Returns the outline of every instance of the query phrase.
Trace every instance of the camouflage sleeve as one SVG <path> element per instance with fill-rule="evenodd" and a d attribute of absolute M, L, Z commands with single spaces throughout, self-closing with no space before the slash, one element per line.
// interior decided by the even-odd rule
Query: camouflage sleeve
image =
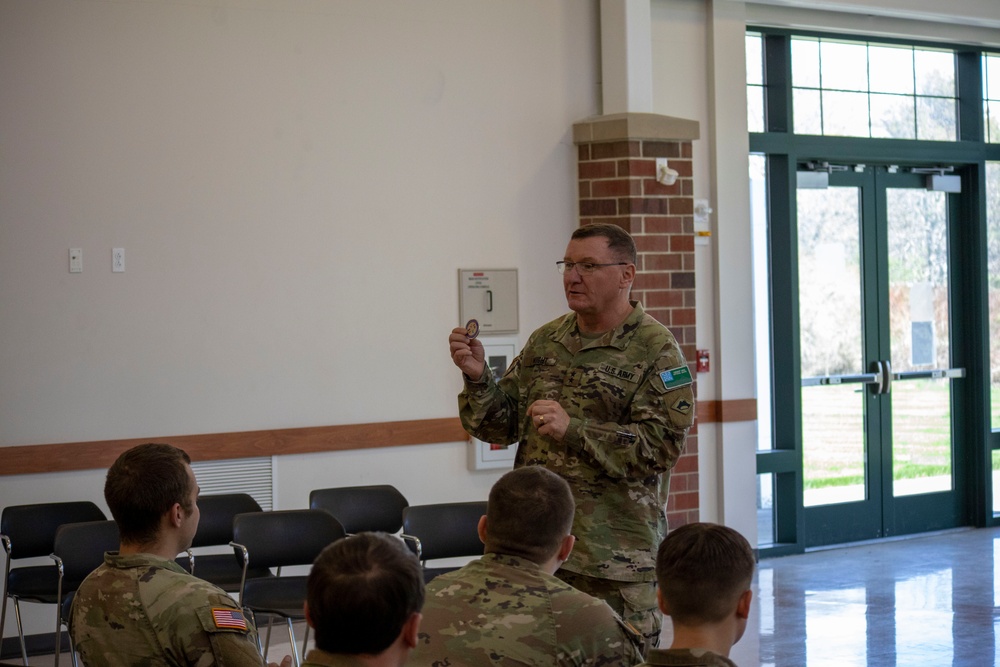
<path fill-rule="evenodd" d="M 248 666 L 261 667 L 265 664 L 258 650 L 255 639 L 255 629 L 252 623 L 242 611 L 220 600 L 220 606 L 205 606 L 194 611 L 204 636 L 207 640 L 207 646 L 199 641 L 194 641 L 195 650 L 202 652 L 192 664 L 203 666 L 214 665 L 220 667 L 235 666 Z"/>
<path fill-rule="evenodd" d="M 693 421 L 694 411 L 694 400 L 690 378 L 674 383 L 664 380 L 664 373 L 687 365 L 676 346 L 671 345 L 664 348 L 637 390 L 629 407 L 627 423 L 617 423 L 580 417 L 572 417 L 565 438 L 566 445 L 588 452 L 610 477 L 640 479 L 665 472 L 673 467 L 683 450 L 687 433 Z"/>
<path fill-rule="evenodd" d="M 477 383 L 466 378 L 463 392 L 459 394 L 459 412 L 464 429 L 473 436 L 485 442 L 507 445 L 517 442 L 519 438 L 518 389 L 520 366 L 520 355 L 512 363 L 498 384 L 488 364 L 483 376 Z"/>
<path fill-rule="evenodd" d="M 637 665 L 642 662 L 643 639 L 639 633 L 621 619 L 604 601 L 592 598 L 586 603 L 580 604 L 581 593 L 576 590 L 553 599 L 552 605 L 558 624 L 558 633 L 566 643 L 564 647 L 569 655 L 579 652 L 574 658 L 584 657 L 586 665 L 619 667 Z M 555 664 L 581 664 L 574 659 L 569 661 L 560 659 Z M 575 601 L 570 608 L 563 606 L 566 599 Z"/>

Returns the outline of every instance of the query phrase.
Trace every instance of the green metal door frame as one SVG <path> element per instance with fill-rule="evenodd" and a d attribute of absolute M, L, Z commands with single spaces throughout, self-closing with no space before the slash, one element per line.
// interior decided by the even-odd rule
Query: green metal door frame
<path fill-rule="evenodd" d="M 993 433 L 990 422 L 989 347 L 989 319 L 987 293 L 987 259 L 985 162 L 1000 161 L 1000 144 L 986 144 L 983 140 L 981 50 L 964 45 L 935 45 L 956 50 L 959 109 L 959 141 L 949 142 L 800 135 L 792 134 L 791 35 L 806 33 L 751 27 L 747 30 L 763 34 L 766 132 L 750 134 L 750 151 L 766 157 L 767 175 L 770 302 L 772 414 L 760 417 L 772 419 L 772 448 L 757 451 L 757 473 L 773 475 L 774 545 L 761 544 L 761 556 L 775 556 L 802 552 L 806 549 L 801 446 L 801 375 L 798 366 L 797 244 L 795 191 L 797 165 L 810 161 L 827 161 L 844 164 L 954 166 L 964 182 L 962 195 L 949 197 L 949 217 L 957 222 L 949 226 L 952 265 L 951 304 L 962 308 L 962 318 L 952 317 L 953 363 L 967 368 L 963 391 L 956 393 L 953 413 L 964 447 L 962 479 L 956 481 L 969 489 L 962 510 L 970 525 L 982 526 L 1000 525 L 992 510 L 992 452 L 1000 449 L 1000 431 Z M 844 39 L 860 39 L 855 34 Z"/>

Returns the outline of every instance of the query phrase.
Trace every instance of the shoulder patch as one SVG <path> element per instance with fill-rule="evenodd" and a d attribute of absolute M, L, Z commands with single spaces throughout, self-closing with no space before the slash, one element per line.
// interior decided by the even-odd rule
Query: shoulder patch
<path fill-rule="evenodd" d="M 669 408 L 683 415 L 687 415 L 690 414 L 694 404 L 683 396 L 677 399 Z"/>
<path fill-rule="evenodd" d="M 683 365 L 678 367 L 660 372 L 659 376 L 665 390 L 670 390 L 680 388 L 692 384 L 693 380 L 691 376 L 690 371 L 686 365 Z"/>
<path fill-rule="evenodd" d="M 245 631 L 248 630 L 246 618 L 242 612 L 238 610 L 227 608 L 212 608 L 211 612 L 213 620 L 217 629 L 233 629 Z"/>

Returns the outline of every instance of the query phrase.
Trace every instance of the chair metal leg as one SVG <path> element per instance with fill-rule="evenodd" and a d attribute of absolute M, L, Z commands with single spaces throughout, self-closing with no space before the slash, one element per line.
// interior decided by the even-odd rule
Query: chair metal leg
<path fill-rule="evenodd" d="M 290 648 L 293 658 L 294 667 L 300 667 L 301 663 L 299 653 L 297 648 L 294 633 L 292 618 L 286 618 L 286 622 L 290 643 Z"/>
<path fill-rule="evenodd" d="M 273 615 L 269 614 L 268 617 L 268 623 L 267 632 L 264 645 L 264 649 L 263 654 L 266 661 L 268 653 L 272 627 L 273 623 Z"/>
<path fill-rule="evenodd" d="M 2 603 L 2 608 L 0 608 L 0 641 L 2 641 L 5 625 L 6 611 L 7 605 L 6 584 L 6 580 L 5 583 L 3 596 Z"/>
<path fill-rule="evenodd" d="M 18 630 L 23 665 L 26 667 L 29 665 L 27 655 L 25 639 L 19 605 L 18 599 L 13 597 L 15 617 Z"/>
<path fill-rule="evenodd" d="M 264 656 L 260 633 L 260 629 L 257 623 L 255 614 L 249 608 L 243 607 L 244 614 L 248 615 L 252 622 L 253 623 L 255 639 L 259 654 L 260 652 L 262 659 Z"/>
<path fill-rule="evenodd" d="M 55 639 L 54 662 L 53 661 L 54 667 L 58 667 L 60 658 L 61 648 L 62 627 L 60 611 L 61 605 L 56 605 L 57 611 L 57 617 Z"/>

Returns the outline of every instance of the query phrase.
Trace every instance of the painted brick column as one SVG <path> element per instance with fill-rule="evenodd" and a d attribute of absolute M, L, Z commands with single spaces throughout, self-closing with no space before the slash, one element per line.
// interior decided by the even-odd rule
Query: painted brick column
<path fill-rule="evenodd" d="M 590 118 L 573 125 L 574 141 L 578 148 L 579 206 L 580 226 L 599 222 L 617 224 L 633 235 L 637 245 L 638 259 L 632 298 L 641 302 L 646 311 L 670 329 L 679 343 L 694 377 L 696 343 L 692 160 L 692 141 L 699 138 L 699 122 L 653 114 L 625 113 Z M 699 520 L 698 440 L 696 424 L 688 437 L 685 451 L 672 472 L 667 509 L 668 523 L 673 528 Z M 656 181 L 657 158 L 666 158 L 668 168 L 678 171 L 678 179 L 670 186 Z"/>

